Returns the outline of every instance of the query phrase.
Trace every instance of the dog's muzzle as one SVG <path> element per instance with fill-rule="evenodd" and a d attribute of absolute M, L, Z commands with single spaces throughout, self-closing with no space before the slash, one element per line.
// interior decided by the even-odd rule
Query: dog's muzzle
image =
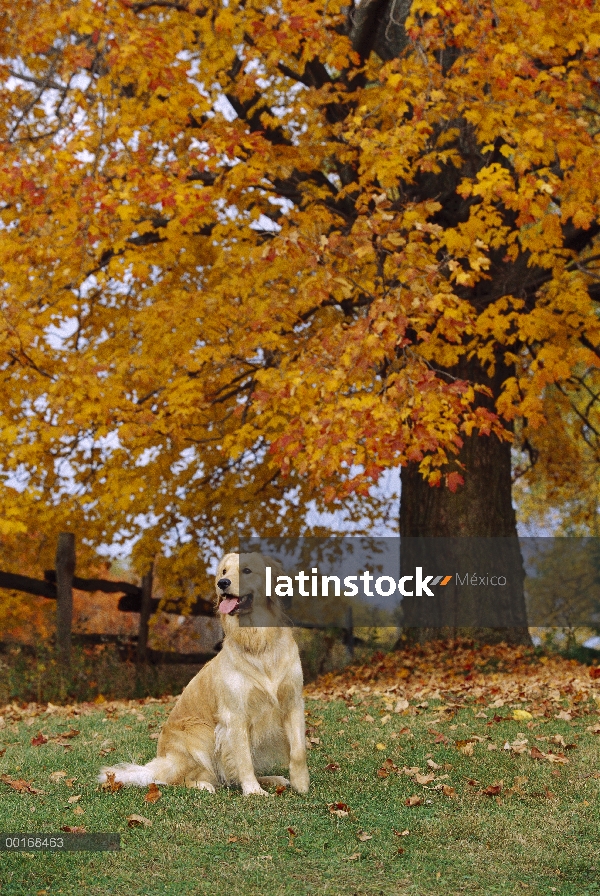
<path fill-rule="evenodd" d="M 253 604 L 253 593 L 251 592 L 239 597 L 225 593 L 221 596 L 221 600 L 218 609 L 219 612 L 225 615 L 239 615 L 251 613 Z M 221 587 L 221 582 L 217 582 L 218 587 Z"/>

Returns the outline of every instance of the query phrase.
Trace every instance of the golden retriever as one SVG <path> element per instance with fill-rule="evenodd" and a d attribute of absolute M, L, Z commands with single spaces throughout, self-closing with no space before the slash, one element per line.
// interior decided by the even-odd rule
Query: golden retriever
<path fill-rule="evenodd" d="M 206 664 L 184 689 L 160 733 L 156 757 L 144 766 L 128 763 L 102 768 L 98 781 L 105 782 L 109 773 L 125 785 L 147 786 L 151 783 L 183 785 L 213 792 L 220 784 L 239 785 L 245 795 L 267 793 L 261 785 L 291 785 L 297 792 L 306 793 L 310 787 L 306 757 L 302 670 L 297 645 L 276 598 L 265 595 L 265 566 L 271 566 L 275 574 L 283 572 L 278 563 L 257 553 L 238 554 L 229 553 L 220 561 L 216 577 L 216 604 L 225 634 L 222 651 Z M 289 768 L 289 781 L 282 776 L 263 775 L 279 765 Z M 239 625 L 242 614 L 247 624 Z"/>

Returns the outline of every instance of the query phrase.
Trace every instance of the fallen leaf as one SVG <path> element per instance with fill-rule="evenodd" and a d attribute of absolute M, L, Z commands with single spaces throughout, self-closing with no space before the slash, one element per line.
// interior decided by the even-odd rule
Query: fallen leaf
<path fill-rule="evenodd" d="M 446 784 L 442 784 L 442 791 L 444 795 L 451 798 L 455 798 L 457 796 L 455 788 Z"/>
<path fill-rule="evenodd" d="M 18 792 L 26 792 L 36 794 L 43 794 L 43 791 L 32 786 L 32 782 L 21 779 L 12 779 L 8 774 L 2 774 L 0 777 L 0 781 Z"/>
<path fill-rule="evenodd" d="M 511 743 L 507 741 L 504 745 L 504 750 L 513 752 L 518 755 L 526 752 L 528 748 L 528 740 L 525 738 L 518 738 Z"/>
<path fill-rule="evenodd" d="M 83 834 L 87 833 L 87 828 L 80 826 L 75 826 L 65 825 L 60 828 L 61 831 L 69 833 L 78 834 Z"/>
<path fill-rule="evenodd" d="M 442 766 L 431 759 L 427 759 L 427 766 L 433 770 L 438 770 L 442 768 Z"/>
<path fill-rule="evenodd" d="M 361 857 L 360 853 L 353 853 L 352 855 L 348 856 L 346 860 L 350 861 L 359 860 Z"/>
<path fill-rule="evenodd" d="M 77 805 L 73 810 L 73 814 L 78 815 L 83 815 L 85 810 L 84 809 L 81 805 Z"/>
<path fill-rule="evenodd" d="M 119 791 L 123 786 L 122 782 L 117 781 L 114 773 L 107 773 L 106 781 L 101 784 L 101 790 L 113 793 Z"/>
<path fill-rule="evenodd" d="M 153 822 L 143 816 L 136 814 L 131 815 L 127 816 L 127 822 L 129 827 L 144 826 L 152 826 Z"/>
<path fill-rule="evenodd" d="M 564 764 L 568 764 L 569 760 L 564 755 L 560 753 L 555 754 L 551 752 L 545 753 L 541 751 L 535 746 L 531 749 L 530 754 L 531 758 L 541 760 L 545 760 L 551 763 Z"/>
<path fill-rule="evenodd" d="M 377 772 L 378 777 L 384 778 L 388 777 L 391 772 L 399 772 L 398 768 L 390 758 L 386 758 L 381 768 Z"/>
<path fill-rule="evenodd" d="M 435 774 L 433 773 L 425 775 L 418 773 L 414 776 L 417 783 L 424 786 L 432 782 L 435 778 Z"/>
<path fill-rule="evenodd" d="M 63 771 L 54 771 L 49 776 L 49 780 L 53 783 L 58 783 L 67 776 L 67 772 Z"/>
<path fill-rule="evenodd" d="M 48 739 L 45 735 L 40 732 L 39 731 L 37 736 L 31 739 L 31 746 L 39 746 L 47 743 Z"/>
<path fill-rule="evenodd" d="M 396 835 L 394 836 L 403 837 L 408 836 L 410 832 L 409 832 L 408 828 L 400 832 L 395 830 L 392 832 Z"/>
<path fill-rule="evenodd" d="M 399 698 L 396 703 L 394 710 L 395 713 L 401 713 L 409 708 L 409 701 L 404 698 Z"/>
<path fill-rule="evenodd" d="M 227 840 L 228 843 L 234 843 L 238 841 L 238 838 L 239 837 L 230 835 Z"/>
<path fill-rule="evenodd" d="M 418 806 L 423 804 L 423 798 L 417 795 L 410 795 L 405 801 L 405 805 L 411 807 Z"/>
<path fill-rule="evenodd" d="M 389 714 L 385 714 L 385 715 L 381 717 L 380 722 L 381 725 L 385 725 L 389 721 L 391 717 Z"/>
<path fill-rule="evenodd" d="M 76 802 L 81 799 L 81 794 L 75 794 L 77 795 L 73 795 L 68 798 L 68 803 L 71 804 Z"/>
<path fill-rule="evenodd" d="M 531 720 L 533 717 L 531 713 L 525 710 L 519 709 L 515 709 L 512 714 L 513 720 L 522 721 Z"/>
<path fill-rule="evenodd" d="M 409 735 L 412 733 L 410 728 L 406 726 L 404 726 L 398 731 L 398 735 Z"/>
<path fill-rule="evenodd" d="M 503 782 L 501 781 L 488 786 L 480 792 L 484 795 L 492 797 L 498 796 L 501 792 L 503 787 Z"/>
<path fill-rule="evenodd" d="M 156 783 L 153 782 L 148 785 L 148 790 L 143 800 L 148 803 L 155 803 L 160 799 L 162 795 L 161 791 L 157 787 Z"/>
<path fill-rule="evenodd" d="M 332 762 L 325 766 L 325 770 L 330 771 L 336 771 L 340 769 L 340 767 L 339 763 L 333 762 Z"/>
<path fill-rule="evenodd" d="M 474 747 L 473 743 L 469 741 L 469 742 L 464 743 L 458 747 L 461 753 L 468 756 L 473 756 L 474 751 Z M 459 743 L 461 742 L 456 742 Z"/>
<path fill-rule="evenodd" d="M 286 785 L 278 785 L 275 790 L 276 795 L 280 795 L 286 792 Z"/>
<path fill-rule="evenodd" d="M 357 834 L 358 841 L 365 842 L 371 839 L 373 839 L 372 835 L 369 834 L 363 831 L 362 831 Z"/>
<path fill-rule="evenodd" d="M 80 731 L 76 729 L 72 728 L 67 732 L 64 732 L 57 735 L 60 738 L 65 738 L 70 739 L 75 737 L 79 735 Z"/>
<path fill-rule="evenodd" d="M 561 753 L 554 753 L 550 751 L 545 757 L 549 762 L 553 763 L 564 764 L 568 764 L 569 760 Z"/>
<path fill-rule="evenodd" d="M 369 714 L 368 714 L 364 716 L 363 721 L 370 723 L 372 723 L 375 721 L 374 717 Z"/>
<path fill-rule="evenodd" d="M 562 710 L 554 717 L 559 720 L 570 721 L 573 719 L 572 714 L 567 711 L 563 710 Z"/>
<path fill-rule="evenodd" d="M 338 817 L 347 817 L 351 811 L 349 806 L 342 802 L 338 802 L 327 805 L 330 813 L 334 814 Z"/>

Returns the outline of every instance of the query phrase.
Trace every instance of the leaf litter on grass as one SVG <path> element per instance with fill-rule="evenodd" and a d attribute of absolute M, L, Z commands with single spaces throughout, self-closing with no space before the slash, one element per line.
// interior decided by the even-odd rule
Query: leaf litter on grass
<path fill-rule="evenodd" d="M 453 651 L 454 665 L 445 647 L 438 658 L 430 648 L 419 648 L 386 657 L 375 655 L 372 662 L 327 675 L 307 686 L 308 708 L 307 723 L 314 738 L 313 787 L 336 787 L 323 793 L 318 804 L 339 837 L 344 859 L 360 875 L 373 862 L 385 839 L 380 833 L 390 836 L 388 859 L 403 863 L 418 860 L 420 846 L 434 846 L 426 832 L 449 817 L 467 836 L 473 813 L 491 825 L 505 823 L 500 805 L 549 815 L 565 809 L 567 778 L 545 782 L 554 771 L 576 775 L 585 751 L 585 727 L 591 728 L 587 735 L 600 734 L 597 711 L 600 704 L 600 677 L 592 678 L 584 665 L 553 659 L 543 662 L 517 648 L 476 650 L 460 645 Z M 89 708 L 99 721 L 138 718 L 144 701 L 109 701 Z M 18 708 L 9 722 L 32 722 L 35 726 L 24 744 L 36 757 L 50 756 L 50 745 L 29 749 L 30 736 L 39 730 L 49 736 L 44 707 Z M 288 816 L 287 798 L 273 810 L 284 823 L 279 829 L 302 830 L 302 844 L 315 836 L 309 816 Z M 353 757 L 369 771 L 365 778 L 359 765 L 360 788 L 336 789 L 341 781 L 345 788 L 348 764 L 341 751 L 354 743 Z M 370 787 L 378 811 L 386 811 L 386 800 L 395 807 L 384 828 L 379 815 L 373 814 L 364 798 Z M 76 720 L 88 713 L 88 707 L 63 707 L 48 714 Z M 120 824 L 149 829 L 150 819 L 121 814 Z M 57 796 L 66 782 L 61 775 L 48 790 Z M 581 738 L 578 751 L 564 755 L 576 746 L 571 731 L 577 726 Z M 343 701 L 340 708 L 309 703 L 312 697 L 327 703 Z M 116 812 L 120 801 L 104 800 L 107 811 Z M 65 756 L 54 767 L 72 773 Z M 345 740 L 333 740 L 338 727 L 346 728 Z M 122 749 L 115 725 L 111 728 L 118 750 Z M 287 830 L 285 841 L 295 846 L 295 837 Z M 112 787 L 98 786 L 98 799 Z M 169 709 L 171 698 L 162 701 L 161 712 Z M 28 785 L 33 772 L 21 772 Z M 369 833 L 370 842 L 359 839 L 362 832 Z M 236 830 L 235 841 L 237 851 L 242 841 Z M 591 765 L 587 777 L 598 776 Z M 155 825 L 147 834 L 155 836 L 158 830 Z M 488 747 L 497 747 L 498 753 L 489 754 Z M 410 839 L 405 824 L 415 831 Z M 41 780 L 52 774 L 52 764 Z M 561 758 L 572 763 L 564 769 Z M 101 736 L 94 743 L 96 756 Z M 470 745 L 471 755 L 460 748 Z M 385 752 L 376 750 L 383 743 Z"/>

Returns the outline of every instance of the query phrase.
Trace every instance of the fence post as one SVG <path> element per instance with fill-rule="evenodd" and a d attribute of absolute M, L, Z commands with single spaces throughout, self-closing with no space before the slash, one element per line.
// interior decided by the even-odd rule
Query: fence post
<path fill-rule="evenodd" d="M 57 644 L 60 660 L 66 666 L 70 665 L 71 657 L 72 627 L 73 603 L 72 586 L 75 569 L 75 537 L 73 533 L 64 532 L 59 534 L 55 561 L 56 567 L 57 623 Z"/>
<path fill-rule="evenodd" d="M 151 613 L 152 597 L 153 575 L 152 566 L 149 570 L 142 578 L 142 584 L 141 588 L 142 592 L 139 625 L 137 651 L 137 666 L 147 663 L 147 651 L 149 627 L 149 621 Z"/>
<path fill-rule="evenodd" d="M 353 618 L 353 614 L 352 607 L 348 607 L 346 617 L 347 650 L 351 658 L 354 656 L 354 639 Z"/>

